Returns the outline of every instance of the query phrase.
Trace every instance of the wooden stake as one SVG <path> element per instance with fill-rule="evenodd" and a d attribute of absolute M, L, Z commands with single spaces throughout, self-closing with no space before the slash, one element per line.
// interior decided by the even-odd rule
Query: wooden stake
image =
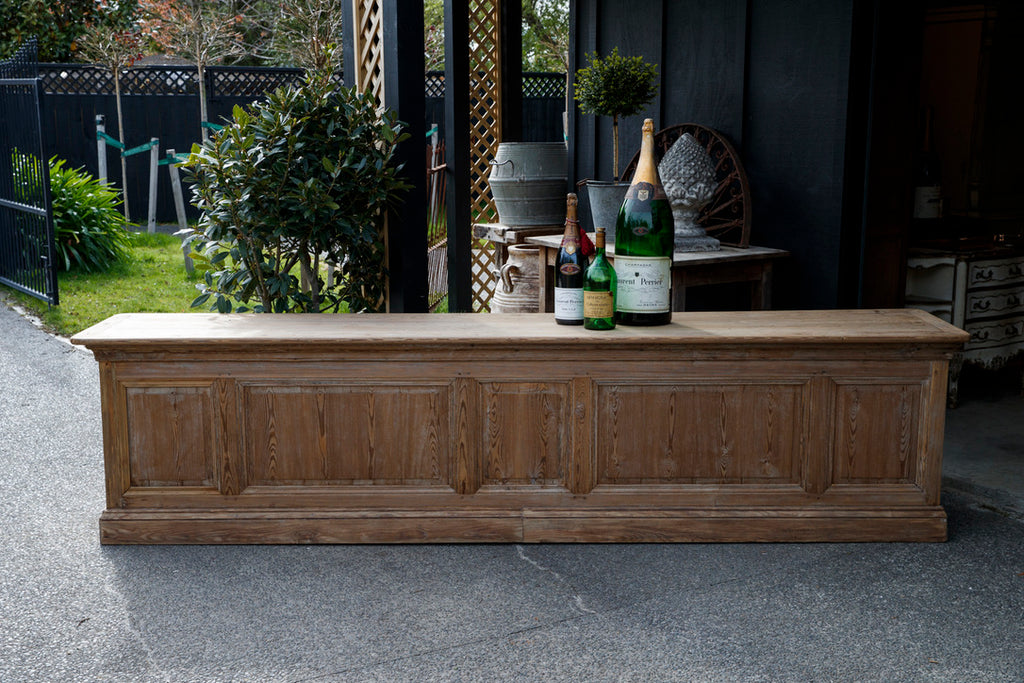
<path fill-rule="evenodd" d="M 148 233 L 155 233 L 156 221 L 156 207 L 158 187 L 159 149 L 159 138 L 151 138 L 152 146 L 150 150 L 149 202 L 148 205 L 148 225 L 147 229 Z"/>

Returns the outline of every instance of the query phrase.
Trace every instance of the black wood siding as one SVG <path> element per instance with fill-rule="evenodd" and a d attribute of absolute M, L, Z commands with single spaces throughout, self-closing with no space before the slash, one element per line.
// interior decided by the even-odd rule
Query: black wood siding
<path fill-rule="evenodd" d="M 792 258 L 776 266 L 775 307 L 832 308 L 839 303 L 846 131 L 854 0 L 834 0 L 828 3 L 780 0 L 634 0 L 626 4 L 609 0 L 580 0 L 574 4 L 575 43 L 572 48 L 572 72 L 588 63 L 585 56 L 595 50 L 604 55 L 617 45 L 622 54 L 639 54 L 659 65 L 660 94 L 644 113 L 620 122 L 620 171 L 639 147 L 639 129 L 644 117 L 654 117 L 656 129 L 690 121 L 718 129 L 734 142 L 748 171 L 753 197 L 752 243 L 791 250 Z M 572 178 L 612 178 L 611 119 L 583 116 L 576 108 L 571 119 L 570 161 Z"/>

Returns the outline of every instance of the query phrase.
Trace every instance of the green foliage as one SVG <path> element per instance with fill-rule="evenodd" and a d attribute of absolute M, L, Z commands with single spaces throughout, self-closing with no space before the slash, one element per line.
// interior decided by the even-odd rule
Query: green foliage
<path fill-rule="evenodd" d="M 549 72 L 559 72 L 563 73 L 567 72 L 569 37 L 569 0 L 522 0 L 522 67 L 524 71 Z"/>
<path fill-rule="evenodd" d="M 334 86 L 325 73 L 312 73 L 299 88 L 281 88 L 250 109 L 235 108 L 233 122 L 201 146 L 196 144 L 186 164 L 193 187 L 193 201 L 203 214 L 187 240 L 199 267 L 205 262 L 207 268 L 194 307 L 210 303 L 211 310 L 277 312 L 370 311 L 383 309 L 385 285 L 383 230 L 385 211 L 406 187 L 392 162 L 396 144 L 408 137 L 389 110 L 379 114 L 373 96 Z M 329 286 L 322 273 L 323 260 L 335 265 L 340 276 Z"/>
<path fill-rule="evenodd" d="M 127 28 L 137 10 L 137 0 L 121 0 L 115 3 L 99 3 L 93 0 L 0 0 L 0 60 L 11 56 L 23 42 L 32 36 L 37 36 L 40 60 L 46 62 L 65 62 L 71 60 L 76 50 L 76 40 L 87 24 L 100 22 L 113 28 Z"/>
<path fill-rule="evenodd" d="M 630 116 L 638 113 L 657 95 L 657 65 L 647 64 L 641 56 L 620 57 L 617 47 L 603 59 L 596 52 L 588 56 L 589 66 L 579 69 L 575 76 L 575 99 L 584 113 L 615 117 Z"/>
<path fill-rule="evenodd" d="M 94 178 L 82 169 L 65 169 L 65 161 L 54 157 L 49 163 L 51 194 L 55 242 L 59 264 L 66 270 L 76 267 L 86 271 L 101 271 L 128 257 L 130 240 L 125 221 L 119 210 L 120 200 L 117 192 Z"/>
<path fill-rule="evenodd" d="M 129 238 L 125 220 L 118 209 L 120 202 L 117 192 L 95 179 L 83 169 L 66 169 L 64 160 L 54 157 L 49 160 L 49 175 L 57 265 L 65 270 L 77 268 L 87 272 L 105 270 L 128 256 Z M 13 150 L 12 157 L 14 196 L 23 203 L 36 205 L 41 195 L 40 186 L 43 176 L 43 169 L 36 156 Z"/>
<path fill-rule="evenodd" d="M 613 164 L 615 181 L 619 181 L 619 139 L 618 122 L 620 117 L 638 114 L 657 94 L 657 65 L 647 64 L 641 56 L 621 57 L 616 46 L 607 57 L 601 59 L 596 52 L 588 56 L 589 66 L 576 70 L 574 99 L 579 103 L 582 112 L 602 116 L 611 116 L 613 120 Z"/>

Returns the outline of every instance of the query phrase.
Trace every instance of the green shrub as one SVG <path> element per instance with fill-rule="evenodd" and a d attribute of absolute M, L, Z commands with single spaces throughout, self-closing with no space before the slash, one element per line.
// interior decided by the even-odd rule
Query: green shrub
<path fill-rule="evenodd" d="M 407 138 L 391 111 L 379 112 L 373 96 L 334 86 L 327 75 L 313 73 L 297 88 L 281 88 L 248 110 L 236 106 L 232 122 L 206 143 L 194 146 L 186 165 L 193 187 L 193 202 L 203 213 L 188 240 L 198 265 L 208 264 L 195 307 L 212 301 L 211 310 L 272 312 L 375 311 L 383 309 L 385 286 L 383 229 L 385 212 L 405 187 L 392 160 L 396 144 Z M 324 261 L 335 265 L 340 276 L 328 286 L 322 273 Z"/>
<path fill-rule="evenodd" d="M 121 201 L 117 192 L 94 178 L 83 169 L 67 169 L 64 160 L 54 157 L 48 160 L 57 267 L 66 270 L 77 268 L 87 272 L 106 270 L 129 255 L 130 240 L 125 219 L 118 210 Z M 36 156 L 14 149 L 12 153 L 14 195 L 17 200 L 35 206 L 40 196 L 40 184 L 43 177 L 42 166 Z M 45 253 L 45 245 L 36 246 Z"/>
<path fill-rule="evenodd" d="M 118 208 L 121 202 L 118 193 L 96 179 L 82 169 L 65 169 L 65 161 L 54 157 L 49 161 L 49 167 L 54 229 L 58 262 L 66 271 L 76 267 L 87 272 L 104 270 L 129 257 L 131 243 L 125 220 Z"/>

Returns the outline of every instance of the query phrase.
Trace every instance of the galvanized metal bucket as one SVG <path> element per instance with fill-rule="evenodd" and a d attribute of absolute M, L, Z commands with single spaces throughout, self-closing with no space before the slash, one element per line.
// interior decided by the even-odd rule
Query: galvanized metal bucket
<path fill-rule="evenodd" d="M 491 166 L 488 182 L 502 224 L 510 226 L 525 226 L 562 225 L 565 221 L 568 155 L 565 143 L 544 143 L 518 142 L 514 143 L 500 143 Z"/>

